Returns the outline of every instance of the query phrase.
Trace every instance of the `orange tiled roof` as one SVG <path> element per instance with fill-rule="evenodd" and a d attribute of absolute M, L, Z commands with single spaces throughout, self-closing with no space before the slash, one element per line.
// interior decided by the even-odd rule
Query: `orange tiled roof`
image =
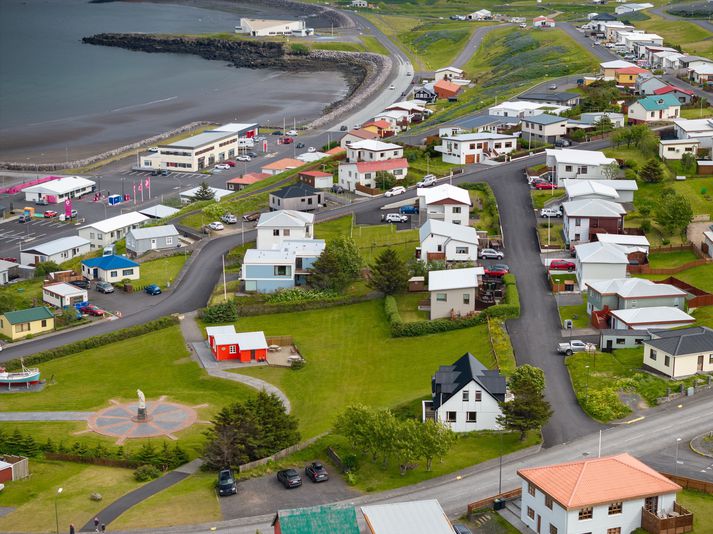
<path fill-rule="evenodd" d="M 616 69 L 616 74 L 638 74 L 650 72 L 647 70 L 639 67 L 633 66 L 631 67 L 627 67 L 619 69 Z"/>
<path fill-rule="evenodd" d="M 522 469 L 518 470 L 518 475 L 534 485 L 567 509 L 573 509 L 680 491 L 681 487 L 628 454 L 624 453 L 618 455 L 547 466 Z"/>
<path fill-rule="evenodd" d="M 305 162 L 298 160 L 290 158 L 284 158 L 263 166 L 262 169 L 274 170 L 296 168 L 306 164 Z"/>
<path fill-rule="evenodd" d="M 227 183 L 233 183 L 242 185 L 255 183 L 271 176 L 271 175 L 265 173 L 255 172 L 251 172 L 235 178 L 228 180 Z"/>
<path fill-rule="evenodd" d="M 335 147 L 327 151 L 326 154 L 333 155 L 337 155 L 346 152 L 346 149 L 342 147 L 338 146 Z"/>
<path fill-rule="evenodd" d="M 372 121 L 364 125 L 364 127 L 370 126 L 374 126 L 380 129 L 391 129 L 391 125 L 389 122 L 382 119 L 383 120 L 378 120 Z"/>

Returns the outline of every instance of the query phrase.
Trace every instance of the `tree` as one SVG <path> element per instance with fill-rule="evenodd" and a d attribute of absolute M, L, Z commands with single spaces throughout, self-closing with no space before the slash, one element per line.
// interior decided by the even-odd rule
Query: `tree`
<path fill-rule="evenodd" d="M 426 459 L 426 470 L 431 471 L 433 458 L 438 457 L 444 457 L 452 446 L 456 438 L 455 434 L 450 428 L 443 424 L 430 419 L 420 425 L 418 438 L 419 448 L 419 457 Z"/>
<path fill-rule="evenodd" d="M 639 171 L 638 175 L 640 179 L 648 183 L 660 183 L 663 179 L 663 170 L 658 160 L 651 158 L 644 165 Z"/>
<path fill-rule="evenodd" d="M 497 418 L 498 423 L 508 430 L 520 432 L 520 440 L 523 441 L 526 437 L 528 431 L 541 428 L 549 419 L 552 414 L 550 403 L 544 398 L 544 376 L 541 370 L 530 366 L 522 366 L 528 368 L 521 371 L 519 367 L 513 374 L 510 384 L 515 399 L 502 404 L 502 415 Z"/>
<path fill-rule="evenodd" d="M 362 260 L 357 246 L 351 238 L 339 237 L 328 242 L 324 250 L 313 264 L 312 269 L 311 283 L 315 288 L 320 289 L 341 292 L 354 280 L 359 276 Z"/>
<path fill-rule="evenodd" d="M 254 455 L 261 458 L 269 455 L 299 441 L 298 423 L 296 419 L 287 413 L 281 400 L 274 394 L 269 394 L 262 390 L 256 396 L 249 399 L 244 403 L 244 409 L 253 414 L 259 424 L 260 436 L 259 442 Z"/>
<path fill-rule="evenodd" d="M 607 132 L 613 129 L 614 127 L 612 122 L 608 115 L 602 115 L 599 120 L 595 123 L 596 129 L 600 134 Z"/>
<path fill-rule="evenodd" d="M 618 176 L 620 171 L 618 163 L 614 162 L 604 166 L 602 169 L 602 174 L 606 180 L 615 180 Z"/>
<path fill-rule="evenodd" d="M 207 183 L 203 181 L 193 196 L 194 200 L 198 201 L 207 200 L 212 200 L 215 195 L 215 191 L 209 187 Z"/>
<path fill-rule="evenodd" d="M 393 446 L 394 452 L 397 457 L 401 476 L 403 476 L 410 470 L 414 468 L 414 462 L 420 457 L 419 432 L 421 423 L 413 419 L 409 419 L 397 423 L 396 427 L 396 431 L 393 438 Z"/>
<path fill-rule="evenodd" d="M 654 216 L 655 221 L 665 229 L 668 234 L 672 234 L 677 230 L 680 232 L 681 236 L 685 236 L 686 230 L 693 217 L 693 211 L 689 200 L 685 197 L 674 192 L 666 192 L 666 194 L 662 194 Z"/>
<path fill-rule="evenodd" d="M 680 162 L 681 168 L 686 174 L 693 174 L 696 169 L 696 156 L 691 152 L 685 152 L 682 157 Z"/>
<path fill-rule="evenodd" d="M 387 190 L 393 187 L 396 183 L 396 177 L 391 173 L 384 171 L 376 171 L 375 180 L 375 186 L 383 190 Z"/>
<path fill-rule="evenodd" d="M 531 389 L 540 395 L 544 392 L 545 384 L 545 379 L 544 372 L 538 368 L 527 364 L 518 367 L 514 370 L 510 378 L 509 383 L 510 390 L 515 394 L 520 391 Z"/>
<path fill-rule="evenodd" d="M 369 287 L 380 291 L 386 295 L 390 295 L 401 292 L 405 288 L 409 278 L 409 272 L 405 262 L 393 249 L 389 248 L 381 252 L 372 266 L 368 278 L 368 283 Z"/>
<path fill-rule="evenodd" d="M 347 437 L 352 445 L 358 450 L 372 456 L 372 460 L 376 460 L 379 451 L 373 430 L 375 414 L 374 410 L 365 406 L 360 404 L 348 406 L 337 418 L 334 429 L 337 433 Z"/>
<path fill-rule="evenodd" d="M 41 278 L 46 276 L 53 272 L 59 271 L 61 270 L 59 266 L 56 262 L 49 261 L 45 262 L 40 262 L 36 264 L 35 269 L 35 277 Z"/>

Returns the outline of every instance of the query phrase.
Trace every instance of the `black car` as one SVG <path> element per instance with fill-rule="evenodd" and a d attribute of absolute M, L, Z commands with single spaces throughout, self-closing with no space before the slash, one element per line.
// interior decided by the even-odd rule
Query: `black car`
<path fill-rule="evenodd" d="M 278 130 L 272 132 L 272 135 L 283 135 L 283 132 Z"/>
<path fill-rule="evenodd" d="M 70 284 L 83 289 L 89 289 L 90 287 L 90 281 L 86 279 L 82 279 L 80 280 L 75 280 L 70 282 Z"/>
<path fill-rule="evenodd" d="M 340 131 L 347 131 L 348 129 L 349 128 L 345 125 L 343 125 L 340 127 Z"/>
<path fill-rule="evenodd" d="M 219 472 L 218 479 L 218 495 L 223 496 L 232 495 L 237 493 L 237 486 L 231 469 L 224 469 Z"/>
<path fill-rule="evenodd" d="M 302 485 L 302 481 L 301 477 L 298 472 L 294 469 L 285 469 L 287 470 L 282 470 L 277 473 L 277 477 L 278 481 L 284 485 L 288 489 L 298 487 Z"/>
<path fill-rule="evenodd" d="M 299 142 L 296 144 L 296 148 L 299 149 L 304 148 L 305 146 L 305 144 L 301 142 Z"/>
<path fill-rule="evenodd" d="M 314 482 L 323 482 L 329 480 L 329 477 L 326 468 L 319 462 L 313 462 L 307 466 L 306 465 L 305 472 L 306 476 Z"/>
<path fill-rule="evenodd" d="M 247 152 L 249 153 L 245 154 L 251 158 L 256 158 L 258 157 L 258 153 L 254 152 Z"/>

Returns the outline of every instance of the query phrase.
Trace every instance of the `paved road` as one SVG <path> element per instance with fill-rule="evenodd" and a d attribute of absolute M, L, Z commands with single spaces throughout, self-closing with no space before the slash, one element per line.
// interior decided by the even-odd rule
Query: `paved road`
<path fill-rule="evenodd" d="M 28 422 L 51 421 L 86 421 L 94 412 L 68 411 L 38 411 L 36 412 L 0 412 L 0 421 L 7 422 L 30 421 Z"/>
<path fill-rule="evenodd" d="M 469 40 L 455 59 L 450 65 L 460 68 L 467 63 L 476 52 L 485 36 L 491 31 L 497 28 L 501 28 L 510 25 L 508 24 L 500 24 L 496 25 L 483 26 L 476 29 L 472 34 Z M 444 68 L 447 65 L 443 65 Z"/>

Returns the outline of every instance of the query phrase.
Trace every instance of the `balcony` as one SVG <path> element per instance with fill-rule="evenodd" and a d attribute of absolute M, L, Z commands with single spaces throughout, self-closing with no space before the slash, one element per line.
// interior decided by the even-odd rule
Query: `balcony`
<path fill-rule="evenodd" d="M 641 527 L 648 532 L 652 534 L 680 534 L 693 531 L 693 513 L 684 508 L 676 503 L 674 503 L 672 511 L 662 517 L 654 513 L 642 508 L 642 516 Z"/>

